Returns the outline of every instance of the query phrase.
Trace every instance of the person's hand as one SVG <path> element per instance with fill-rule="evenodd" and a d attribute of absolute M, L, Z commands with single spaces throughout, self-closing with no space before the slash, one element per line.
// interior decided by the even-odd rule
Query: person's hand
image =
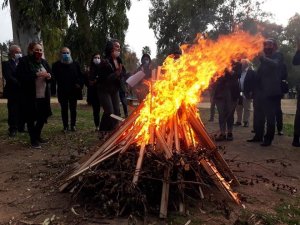
<path fill-rule="evenodd" d="M 48 72 L 45 76 L 45 77 L 47 80 L 51 79 L 51 74 L 49 73 Z"/>

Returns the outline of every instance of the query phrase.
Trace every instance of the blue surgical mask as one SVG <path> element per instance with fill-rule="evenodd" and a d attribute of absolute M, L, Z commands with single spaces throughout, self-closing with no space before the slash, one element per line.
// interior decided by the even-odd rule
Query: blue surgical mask
<path fill-rule="evenodd" d="M 72 61 L 71 55 L 69 54 L 62 54 L 61 56 L 62 62 L 69 63 Z"/>

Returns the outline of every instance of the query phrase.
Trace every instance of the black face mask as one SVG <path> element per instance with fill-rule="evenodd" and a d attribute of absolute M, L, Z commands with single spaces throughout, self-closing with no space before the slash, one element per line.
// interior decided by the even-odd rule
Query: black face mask
<path fill-rule="evenodd" d="M 273 49 L 271 48 L 264 48 L 264 53 L 267 55 L 271 55 L 273 51 Z"/>

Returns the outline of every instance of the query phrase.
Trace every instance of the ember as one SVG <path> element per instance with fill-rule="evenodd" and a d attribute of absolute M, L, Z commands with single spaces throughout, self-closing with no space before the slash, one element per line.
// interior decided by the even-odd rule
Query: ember
<path fill-rule="evenodd" d="M 175 166 L 189 167 L 189 164 L 178 163 L 178 158 L 185 153 L 193 154 L 198 157 L 193 158 L 196 166 L 202 168 L 217 187 L 224 194 L 240 205 L 240 201 L 237 194 L 231 190 L 230 183 L 238 185 L 239 183 L 218 151 L 216 146 L 207 133 L 197 113 L 196 105 L 200 100 L 201 92 L 207 88 L 210 80 L 219 78 L 226 68 L 231 69 L 232 61 L 245 57 L 252 59 L 260 52 L 263 40 L 261 36 L 252 36 L 243 32 L 237 32 L 230 35 L 221 37 L 215 42 L 199 36 L 196 44 L 182 46 L 183 55 L 177 60 L 168 57 L 161 68 L 154 73 L 156 81 L 151 84 L 150 92 L 142 104 L 116 129 L 93 155 L 86 157 L 70 171 L 65 174 L 65 182 L 61 189 L 63 190 L 70 186 L 79 175 L 97 168 L 101 163 L 115 155 L 124 153 L 134 144 L 139 146 L 139 153 L 137 158 L 136 167 L 132 174 L 132 183 L 137 186 L 142 170 L 142 166 L 146 152 L 150 150 L 152 154 L 162 155 L 169 165 L 164 167 L 164 174 L 159 174 L 163 179 L 160 210 L 160 217 L 166 217 L 168 204 L 170 175 Z M 194 177 L 202 179 L 198 172 L 199 168 L 194 168 Z"/>

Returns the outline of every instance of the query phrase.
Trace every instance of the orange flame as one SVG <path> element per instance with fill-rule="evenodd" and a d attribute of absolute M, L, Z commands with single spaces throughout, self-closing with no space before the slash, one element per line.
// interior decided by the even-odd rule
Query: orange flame
<path fill-rule="evenodd" d="M 135 125 L 143 126 L 137 138 L 142 138 L 144 142 L 148 142 L 150 137 L 149 132 L 151 126 L 158 127 L 164 125 L 176 113 L 182 104 L 194 106 L 200 101 L 200 95 L 208 86 L 211 79 L 215 80 L 219 77 L 223 75 L 225 69 L 231 69 L 232 60 L 237 60 L 244 58 L 253 59 L 262 49 L 264 38 L 260 35 L 252 36 L 245 32 L 239 31 L 229 35 L 222 36 L 216 41 L 206 39 L 202 36 L 197 36 L 197 43 L 193 45 L 186 45 L 181 47 L 183 53 L 179 59 L 177 60 L 169 56 L 165 59 L 162 68 L 163 73 L 159 79 L 151 87 L 152 91 L 147 96 L 144 102 L 145 104 L 140 113 Z"/>

